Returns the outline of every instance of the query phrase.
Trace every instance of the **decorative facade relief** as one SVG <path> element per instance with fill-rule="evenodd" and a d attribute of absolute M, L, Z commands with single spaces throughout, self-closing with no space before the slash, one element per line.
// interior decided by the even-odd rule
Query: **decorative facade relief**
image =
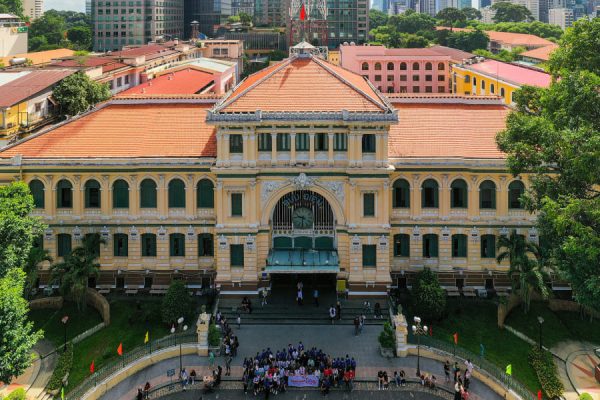
<path fill-rule="evenodd" d="M 219 235 L 218 241 L 219 249 L 221 250 L 225 250 L 227 249 L 228 241 L 226 236 L 222 235 L 220 237 Z"/>
<path fill-rule="evenodd" d="M 263 181 L 261 187 L 261 202 L 264 206 L 268 200 L 272 193 L 278 190 L 289 183 L 285 181 Z"/>
<path fill-rule="evenodd" d="M 129 236 L 131 240 L 138 240 L 139 238 L 139 233 L 136 227 L 134 226 L 132 226 L 129 231 Z"/>
<path fill-rule="evenodd" d="M 254 252 L 256 248 L 255 240 L 254 236 L 250 235 L 249 234 L 246 238 L 245 244 L 245 248 L 247 251 Z"/>
<path fill-rule="evenodd" d="M 361 248 L 361 240 L 359 236 L 358 235 L 354 235 L 351 240 L 352 251 L 356 253 L 356 252 L 360 252 Z"/>
<path fill-rule="evenodd" d="M 381 235 L 378 242 L 380 252 L 381 251 L 387 251 L 388 249 L 389 243 L 389 239 L 387 235 Z"/>
<path fill-rule="evenodd" d="M 74 240 L 81 240 L 82 236 L 82 233 L 80 228 L 78 227 L 80 226 L 76 226 L 73 230 L 72 232 Z"/>

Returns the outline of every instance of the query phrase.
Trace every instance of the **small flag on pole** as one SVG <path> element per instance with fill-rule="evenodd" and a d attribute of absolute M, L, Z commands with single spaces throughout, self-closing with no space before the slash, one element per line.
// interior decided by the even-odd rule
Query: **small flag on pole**
<path fill-rule="evenodd" d="M 483 344 L 480 344 L 480 355 L 481 357 L 485 357 L 485 348 Z"/>
<path fill-rule="evenodd" d="M 123 348 L 122 343 L 120 343 L 117 350 L 118 355 L 122 356 L 123 354 Z"/>
<path fill-rule="evenodd" d="M 61 400 L 64 400 L 65 396 L 64 398 L 64 387 L 62 387 L 61 390 Z"/>
<path fill-rule="evenodd" d="M 543 396 L 542 398 L 542 391 L 540 390 L 538 390 L 537 395 L 538 400 L 542 400 Z"/>
<path fill-rule="evenodd" d="M 306 11 L 304 3 L 303 2 L 300 10 L 299 19 L 302 21 L 306 20 Z"/>
<path fill-rule="evenodd" d="M 453 336 L 455 346 L 456 345 L 458 344 L 458 333 L 454 333 Z"/>
<path fill-rule="evenodd" d="M 512 364 L 510 364 L 506 366 L 506 374 L 508 375 L 512 375 Z"/>
<path fill-rule="evenodd" d="M 431 326 L 430 328 L 429 326 L 429 334 L 432 338 L 433 334 L 432 331 L 433 331 Z"/>
<path fill-rule="evenodd" d="M 90 373 L 93 374 L 95 370 L 95 365 L 94 360 L 93 360 L 90 365 Z"/>
<path fill-rule="evenodd" d="M 149 331 L 147 331 L 145 335 L 144 341 L 144 345 L 145 344 L 149 342 Z"/>

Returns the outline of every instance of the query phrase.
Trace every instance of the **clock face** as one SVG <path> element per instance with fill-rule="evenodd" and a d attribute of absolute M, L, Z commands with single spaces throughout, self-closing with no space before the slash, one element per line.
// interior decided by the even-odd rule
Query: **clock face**
<path fill-rule="evenodd" d="M 305 207 L 301 207 L 294 210 L 292 217 L 293 224 L 294 228 L 301 229 L 308 229 L 312 227 L 313 223 L 313 214 L 311 210 Z"/>

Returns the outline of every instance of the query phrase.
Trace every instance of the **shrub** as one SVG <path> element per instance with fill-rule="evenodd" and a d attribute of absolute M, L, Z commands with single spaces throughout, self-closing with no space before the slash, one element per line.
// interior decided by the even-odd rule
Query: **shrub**
<path fill-rule="evenodd" d="M 382 348 L 390 348 L 394 349 L 396 345 L 396 340 L 395 333 L 394 329 L 389 321 L 384 323 L 382 332 L 378 335 L 378 340 Z"/>
<path fill-rule="evenodd" d="M 593 400 L 592 396 L 588 393 L 583 393 L 579 396 L 579 400 Z"/>
<path fill-rule="evenodd" d="M 67 350 L 61 354 L 58 359 L 57 364 L 54 370 L 47 387 L 50 390 L 56 390 L 61 388 L 63 379 L 66 375 L 71 370 L 73 359 L 73 346 L 70 342 L 67 346 Z"/>
<path fill-rule="evenodd" d="M 24 389 L 22 388 L 18 388 L 9 394 L 5 399 L 6 400 L 26 400 L 26 393 Z"/>
<path fill-rule="evenodd" d="M 221 334 L 219 330 L 214 323 L 213 323 L 209 325 L 208 338 L 209 347 L 210 346 L 219 346 L 221 337 Z"/>
<path fill-rule="evenodd" d="M 170 325 L 177 321 L 180 317 L 184 317 L 186 321 L 189 321 L 194 312 L 193 305 L 193 300 L 189 294 L 187 289 L 183 281 L 176 280 L 172 282 L 162 302 L 161 313 L 163 322 Z"/>
<path fill-rule="evenodd" d="M 548 398 L 553 399 L 558 398 L 562 395 L 564 388 L 558 376 L 557 368 L 553 361 L 552 356 L 549 352 L 540 349 L 535 345 L 530 352 L 528 358 L 530 364 L 535 371 L 544 392 Z"/>
<path fill-rule="evenodd" d="M 446 304 L 446 297 L 444 291 L 440 285 L 437 276 L 428 268 L 426 268 L 417 274 L 415 283 L 412 290 L 412 300 L 414 312 L 425 320 L 439 320 L 445 310 Z"/>

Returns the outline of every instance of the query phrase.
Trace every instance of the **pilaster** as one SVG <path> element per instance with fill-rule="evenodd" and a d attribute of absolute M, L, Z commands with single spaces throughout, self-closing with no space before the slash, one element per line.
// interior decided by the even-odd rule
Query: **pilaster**
<path fill-rule="evenodd" d="M 333 167 L 334 163 L 334 133 L 330 131 L 328 134 L 328 165 Z"/>
<path fill-rule="evenodd" d="M 277 133 L 272 132 L 271 135 L 271 165 L 274 166 L 277 164 Z"/>
<path fill-rule="evenodd" d="M 290 136 L 290 166 L 294 166 L 296 163 L 296 133 L 291 131 Z"/>
<path fill-rule="evenodd" d="M 309 163 L 311 166 L 315 164 L 315 133 L 310 131 L 309 136 Z"/>

